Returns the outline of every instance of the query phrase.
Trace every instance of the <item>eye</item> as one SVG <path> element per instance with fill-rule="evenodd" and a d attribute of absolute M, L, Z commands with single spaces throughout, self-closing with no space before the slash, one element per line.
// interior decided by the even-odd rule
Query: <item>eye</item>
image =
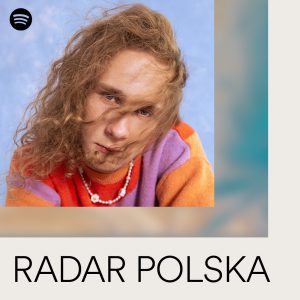
<path fill-rule="evenodd" d="M 104 99 L 106 101 L 112 104 L 118 104 L 120 103 L 120 99 L 119 98 L 112 94 L 100 93 L 100 94 Z"/>
<path fill-rule="evenodd" d="M 103 95 L 105 98 L 107 100 L 111 102 L 111 101 L 115 101 L 116 99 L 114 95 Z"/>
<path fill-rule="evenodd" d="M 139 115 L 145 117 L 151 117 L 153 114 L 153 109 L 150 107 L 146 107 L 144 108 L 139 109 L 135 112 Z"/>

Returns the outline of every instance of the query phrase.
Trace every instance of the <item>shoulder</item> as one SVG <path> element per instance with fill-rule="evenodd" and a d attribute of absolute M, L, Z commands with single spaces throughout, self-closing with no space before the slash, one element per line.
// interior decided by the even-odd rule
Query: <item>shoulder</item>
<path fill-rule="evenodd" d="M 165 159 L 170 163 L 173 160 L 178 161 L 180 165 L 184 163 L 192 158 L 197 157 L 202 160 L 206 160 L 206 156 L 201 142 L 199 137 L 196 131 L 188 124 L 185 122 L 181 121 L 173 127 L 168 133 L 165 137 L 163 143 L 164 147 L 163 151 Z"/>
<path fill-rule="evenodd" d="M 144 155 L 144 159 L 153 167 L 158 165 L 158 178 L 170 172 L 184 164 L 193 157 L 196 156 L 201 157 L 201 159 L 206 159 L 200 140 L 195 130 L 188 124 L 182 121 L 168 131 L 166 135 L 162 138 L 158 140 L 155 144 L 150 146 L 149 150 Z"/>
<path fill-rule="evenodd" d="M 30 171 L 30 167 L 23 172 L 25 174 L 20 173 L 20 161 L 17 156 L 16 151 L 13 155 L 10 166 L 9 174 L 6 178 L 7 185 L 6 202 L 6 206 L 60 206 L 60 198 L 54 187 L 53 183 L 49 176 L 47 176 L 44 178 L 36 178 L 32 176 Z"/>
<path fill-rule="evenodd" d="M 183 147 L 187 149 L 188 149 L 190 157 L 197 156 L 205 156 L 205 154 L 199 137 L 196 131 L 188 124 L 185 122 L 181 121 L 172 128 L 170 130 L 165 137 L 163 143 L 164 141 L 165 146 L 170 147 L 168 148 L 176 149 L 178 145 L 181 149 Z"/>
<path fill-rule="evenodd" d="M 174 130 L 177 132 L 182 140 L 186 140 L 187 139 L 194 134 L 195 134 L 195 130 L 188 124 L 185 122 L 181 121 L 175 125 L 171 130 L 173 129 Z"/>
<path fill-rule="evenodd" d="M 196 131 L 188 124 L 184 122 L 179 122 L 174 128 L 174 129 L 178 134 L 179 135 L 181 140 L 189 147 L 190 153 L 190 157 L 197 157 L 206 160 L 206 156 L 201 142 L 199 137 Z"/>

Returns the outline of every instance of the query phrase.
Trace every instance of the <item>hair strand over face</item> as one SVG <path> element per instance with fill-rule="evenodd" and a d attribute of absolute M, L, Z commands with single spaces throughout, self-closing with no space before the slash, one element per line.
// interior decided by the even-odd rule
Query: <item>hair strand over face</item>
<path fill-rule="evenodd" d="M 37 95 L 35 99 L 28 107 L 19 126 L 16 131 L 14 138 L 17 148 L 14 158 L 18 165 L 18 172 L 24 177 L 28 176 L 39 179 L 45 177 L 60 163 L 66 162 L 66 176 L 71 176 L 82 163 L 84 155 L 81 144 L 81 128 L 84 122 L 83 115 L 86 98 L 94 90 L 99 78 L 105 71 L 110 60 L 119 52 L 125 49 L 133 49 L 147 52 L 152 55 L 161 63 L 167 66 L 170 77 L 161 95 L 164 109 L 159 116 L 159 126 L 155 127 L 149 140 L 153 142 L 166 133 L 179 119 L 179 107 L 182 97 L 182 91 L 187 78 L 187 72 L 170 23 L 164 16 L 140 4 L 121 6 L 104 12 L 101 18 L 95 20 L 89 25 L 79 30 L 70 40 L 67 45 L 63 56 L 52 64 L 46 84 Z"/>

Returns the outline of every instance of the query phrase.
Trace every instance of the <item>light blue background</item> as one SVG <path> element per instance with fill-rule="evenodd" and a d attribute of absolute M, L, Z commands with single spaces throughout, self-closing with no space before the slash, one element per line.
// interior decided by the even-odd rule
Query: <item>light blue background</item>
<path fill-rule="evenodd" d="M 27 1 L 1 1 L 0 6 L 0 93 L 1 97 L 0 120 L 0 135 L 1 139 L 0 148 L 1 161 L 0 168 L 0 205 L 4 203 L 5 193 L 5 178 L 14 147 L 12 139 L 15 130 L 28 103 L 32 100 L 39 89 L 43 86 L 51 63 L 61 55 L 67 41 L 78 28 L 88 22 L 88 17 L 95 16 L 101 7 L 109 8 L 119 4 L 135 2 L 136 1 L 117 1 L 119 2 L 94 0 L 78 1 L 45 1 L 29 0 Z M 167 16 L 173 25 L 176 33 L 178 42 L 188 67 L 190 76 L 184 94 L 184 100 L 181 113 L 183 119 L 196 129 L 201 139 L 210 162 L 214 165 L 214 84 L 213 80 L 214 76 L 214 7 L 213 0 L 183 1 L 179 0 L 173 1 L 146 0 L 138 2 L 143 3 Z M 31 27 L 25 31 L 17 31 L 12 28 L 9 22 L 9 17 L 12 11 L 19 7 L 28 9 L 31 13 L 33 18 Z"/>

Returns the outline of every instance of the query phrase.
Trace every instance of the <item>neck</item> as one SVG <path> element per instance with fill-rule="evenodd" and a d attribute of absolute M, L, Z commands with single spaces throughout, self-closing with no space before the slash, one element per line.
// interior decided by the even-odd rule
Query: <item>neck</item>
<path fill-rule="evenodd" d="M 125 177 L 128 171 L 129 165 L 124 165 L 126 166 L 122 167 L 114 172 L 110 173 L 103 173 L 96 171 L 93 169 L 87 166 L 84 166 L 83 169 L 86 175 L 92 180 L 99 183 L 108 184 L 116 182 Z"/>

